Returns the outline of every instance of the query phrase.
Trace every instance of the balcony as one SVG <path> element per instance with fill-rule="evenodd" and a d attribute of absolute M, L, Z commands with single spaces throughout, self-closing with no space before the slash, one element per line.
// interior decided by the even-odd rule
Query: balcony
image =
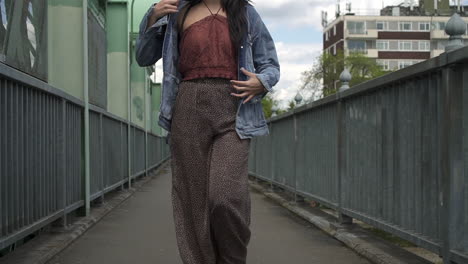
<path fill-rule="evenodd" d="M 354 30 L 347 29 L 346 32 L 348 38 L 357 39 L 364 39 L 375 38 L 375 40 L 378 36 L 378 31 L 376 30 L 358 30 L 352 29 Z"/>
<path fill-rule="evenodd" d="M 431 32 L 431 39 L 448 39 L 449 37 L 445 32 L 444 30 L 434 30 L 432 31 Z"/>
<path fill-rule="evenodd" d="M 435 50 L 431 50 L 431 55 L 430 53 L 431 58 L 436 57 L 443 53 L 445 51 L 442 49 L 437 49 Z"/>
<path fill-rule="evenodd" d="M 345 55 L 348 56 L 352 53 L 357 53 L 362 54 L 370 58 L 378 58 L 378 50 L 376 49 L 348 49 L 345 51 Z"/>

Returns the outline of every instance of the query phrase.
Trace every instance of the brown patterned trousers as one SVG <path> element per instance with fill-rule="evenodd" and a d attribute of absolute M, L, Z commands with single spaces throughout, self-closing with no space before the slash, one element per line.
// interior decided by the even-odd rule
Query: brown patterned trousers
<path fill-rule="evenodd" d="M 230 95 L 235 90 L 227 79 L 219 78 L 201 78 L 180 83 L 172 119 L 170 145 L 172 157 L 171 163 L 172 173 L 172 198 L 176 235 L 179 252 L 184 264 L 246 264 L 247 247 L 251 234 L 249 227 L 251 206 L 248 185 L 248 156 L 250 139 L 240 139 L 235 130 L 235 124 L 237 108 L 240 98 Z"/>

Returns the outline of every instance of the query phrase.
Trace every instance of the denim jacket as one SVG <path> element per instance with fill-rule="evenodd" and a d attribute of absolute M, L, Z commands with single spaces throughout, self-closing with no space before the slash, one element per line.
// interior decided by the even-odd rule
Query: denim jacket
<path fill-rule="evenodd" d="M 279 80 L 280 74 L 280 68 L 274 43 L 270 34 L 256 10 L 251 4 L 247 2 L 246 9 L 246 14 L 248 25 L 247 33 L 244 37 L 238 52 L 238 80 L 244 81 L 249 78 L 239 70 L 243 66 L 247 71 L 255 73 L 259 80 L 267 90 L 257 95 L 245 104 L 242 103 L 247 97 L 240 98 L 237 110 L 236 123 L 236 131 L 241 139 L 270 134 L 261 104 L 262 98 L 269 92 L 273 92 L 273 88 Z M 159 59 L 163 59 L 162 97 L 158 124 L 170 133 L 171 127 L 172 113 L 178 90 L 178 86 L 182 79 L 181 73 L 177 69 L 179 55 L 178 48 L 178 42 L 177 13 L 168 14 L 160 18 L 151 26 L 147 29 L 147 24 L 155 4 L 151 5 L 140 23 L 139 33 L 136 43 L 136 61 L 141 66 L 149 66 L 155 64 Z M 178 7 L 179 12 L 189 2 L 185 0 L 180 0 Z"/>

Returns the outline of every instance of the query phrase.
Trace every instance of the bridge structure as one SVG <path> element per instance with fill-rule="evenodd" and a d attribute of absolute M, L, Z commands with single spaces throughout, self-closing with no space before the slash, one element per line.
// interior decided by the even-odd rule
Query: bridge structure
<path fill-rule="evenodd" d="M 138 68 L 132 56 L 135 35 L 139 31 L 134 24 L 146 10 L 128 1 L 111 1 L 33 0 L 27 1 L 7 1 L 0 6 L 3 24 L 0 80 L 0 253 L 7 256 L 46 227 L 53 225 L 70 226 L 77 215 L 86 218 L 92 215 L 93 205 L 103 203 L 117 190 L 131 189 L 135 183 L 151 174 L 171 159 L 164 131 L 156 125 L 161 87 L 152 81 L 154 67 Z M 249 167 L 251 177 L 292 194 L 296 203 L 305 199 L 322 204 L 335 211 L 341 224 L 352 224 L 355 219 L 411 242 L 442 257 L 444 263 L 468 263 L 468 168 L 468 96 L 468 47 L 463 47 L 461 38 L 467 27 L 456 13 L 447 25 L 447 32 L 451 37 L 445 53 L 437 57 L 350 88 L 347 84 L 352 76 L 345 70 L 341 77 L 343 85 L 338 93 L 299 107 L 287 113 L 269 119 L 270 135 L 252 139 Z M 269 214 L 259 226 L 267 226 L 279 214 Z M 285 225 L 271 225 L 272 233 L 289 227 Z M 271 205 L 257 201 L 257 210 Z M 345 249 L 329 245 L 338 252 Z M 354 263 L 368 263 L 357 258 Z M 167 237 L 150 237 L 153 241 Z M 318 258 L 316 263 L 329 263 Z M 264 263 L 259 256 L 255 263 Z M 156 214 L 155 221 L 164 217 Z"/>

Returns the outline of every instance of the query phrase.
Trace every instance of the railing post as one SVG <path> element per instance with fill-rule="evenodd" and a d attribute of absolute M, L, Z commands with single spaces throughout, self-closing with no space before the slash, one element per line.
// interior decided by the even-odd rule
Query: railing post
<path fill-rule="evenodd" d="M 297 204 L 297 152 L 298 148 L 297 131 L 297 117 L 295 112 L 293 116 L 294 136 L 294 144 L 293 148 L 294 152 L 293 157 L 294 164 L 293 168 L 294 172 L 294 204 Z M 299 100 L 296 100 L 297 98 L 298 97 L 297 94 L 295 100 L 297 105 Z"/>
<path fill-rule="evenodd" d="M 339 98 L 337 104 L 337 165 L 338 187 L 338 210 L 339 220 L 338 218 L 340 224 L 353 224 L 353 218 L 343 213 L 343 203 L 342 194 L 343 190 L 342 187 L 343 175 L 346 171 L 345 160 L 344 153 L 345 153 L 344 149 L 345 129 L 346 129 L 345 122 L 343 107 L 343 101 L 341 98 L 341 94 L 338 94 Z M 349 83 L 351 79 L 351 75 L 347 69 L 346 69 L 341 73 L 340 78 L 342 85 L 339 90 L 340 93 L 348 89 L 349 89 Z"/>
<path fill-rule="evenodd" d="M 341 87 L 339 88 L 339 92 L 345 91 L 346 90 L 350 88 L 349 83 L 351 81 L 352 77 L 348 69 L 346 67 L 341 74 L 339 78 L 342 83 Z"/>
<path fill-rule="evenodd" d="M 270 152 L 271 156 L 270 163 L 271 174 L 270 185 L 270 191 L 274 192 L 274 185 L 273 185 L 275 166 L 274 158 L 275 158 L 273 150 L 273 122 L 270 122 Z"/>
<path fill-rule="evenodd" d="M 296 107 L 298 105 L 302 102 L 303 98 L 299 91 L 298 92 L 295 97 L 294 99 L 296 103 Z"/>
<path fill-rule="evenodd" d="M 100 167 L 100 190 L 102 193 L 100 197 L 100 203 L 103 203 L 105 198 L 104 195 L 104 177 L 105 173 L 104 168 L 104 162 L 105 158 L 104 153 L 104 143 L 103 120 L 103 114 L 101 113 L 99 114 L 100 122 L 100 136 L 99 134 L 100 140 L 100 160 L 101 158 Z"/>
<path fill-rule="evenodd" d="M 297 204 L 299 200 L 300 203 L 301 202 L 305 201 L 302 199 L 298 199 L 297 190 L 297 162 L 298 140 L 298 136 L 297 119 L 297 115 L 295 112 L 293 116 L 294 128 L 294 148 L 293 146 L 294 152 L 293 156 L 294 164 L 294 168 L 293 166 L 294 172 L 294 204 Z M 303 99 L 303 98 L 299 91 L 298 91 L 294 99 L 296 103 L 296 107 L 300 105 Z"/>
<path fill-rule="evenodd" d="M 120 138 L 121 142 L 120 146 L 121 152 L 122 162 L 120 166 L 121 166 L 121 173 L 123 173 L 122 176 L 124 176 L 125 175 L 123 159 L 124 153 L 128 150 L 124 149 L 124 142 L 128 140 L 128 137 L 124 139 L 123 135 L 124 125 L 127 123 L 120 122 Z M 122 183 L 120 187 L 120 190 L 123 191 L 124 189 L 124 184 L 126 183 Z M 125 177 L 123 177 L 119 180 L 123 180 L 121 181 L 124 182 L 123 179 Z M 128 163 L 128 159 L 127 157 L 127 161 Z"/>
<path fill-rule="evenodd" d="M 67 215 L 66 211 L 67 203 L 67 182 L 66 180 L 68 176 L 67 171 L 67 158 L 66 160 L 67 154 L 67 148 L 66 144 L 67 138 L 67 115 L 66 117 L 67 112 L 66 108 L 67 104 L 66 100 L 62 98 L 62 118 L 61 123 L 62 121 L 61 133 L 59 134 L 59 138 L 61 146 L 59 158 L 60 160 L 61 167 L 59 175 L 61 175 L 61 186 L 62 188 L 60 198 L 60 202 L 63 209 L 62 223 L 63 227 L 67 227 Z"/>
<path fill-rule="evenodd" d="M 89 98 L 88 75 L 88 25 L 87 21 L 88 17 L 88 0 L 83 0 L 82 10 L 82 14 L 83 38 L 83 74 L 84 106 L 85 104 L 84 111 L 84 165 L 84 203 L 85 201 L 84 212 L 85 216 L 89 216 L 90 212 L 90 156 L 89 133 Z"/>
<path fill-rule="evenodd" d="M 144 95 L 144 143 L 144 151 L 145 159 L 144 172 L 145 170 L 143 177 L 147 177 L 148 175 L 148 161 L 147 157 L 148 151 L 147 130 L 147 114 L 148 108 L 147 103 L 148 105 L 147 98 L 148 89 L 149 85 L 148 84 L 150 80 L 149 76 L 146 75 L 147 73 L 145 70 L 145 81 L 144 90 L 145 88 Z"/>
<path fill-rule="evenodd" d="M 463 37 L 462 37 L 465 33 L 467 29 L 466 24 L 459 14 L 455 13 L 449 20 L 445 28 L 445 32 L 450 36 L 448 45 L 445 48 L 445 52 L 447 52 L 460 48 L 464 46 L 463 41 Z"/>
<path fill-rule="evenodd" d="M 463 76 L 463 68 L 459 65 L 453 64 L 445 67 L 442 71 L 442 82 L 441 89 L 442 111 L 440 147 L 441 166 L 440 209 L 440 224 L 442 247 L 442 255 L 444 263 L 448 264 L 452 263 L 451 250 L 454 250 L 452 242 L 459 241 L 460 229 L 466 228 L 459 223 L 460 215 L 464 212 L 458 209 L 463 207 L 463 185 L 464 169 L 464 143 L 463 119 L 464 109 L 463 102 L 464 92 L 463 88 L 465 79 Z M 450 56 L 450 51 L 463 47 L 462 36 L 466 29 L 466 24 L 458 14 L 454 14 L 447 24 L 445 31 L 450 35 L 450 40 L 442 56 Z"/>

